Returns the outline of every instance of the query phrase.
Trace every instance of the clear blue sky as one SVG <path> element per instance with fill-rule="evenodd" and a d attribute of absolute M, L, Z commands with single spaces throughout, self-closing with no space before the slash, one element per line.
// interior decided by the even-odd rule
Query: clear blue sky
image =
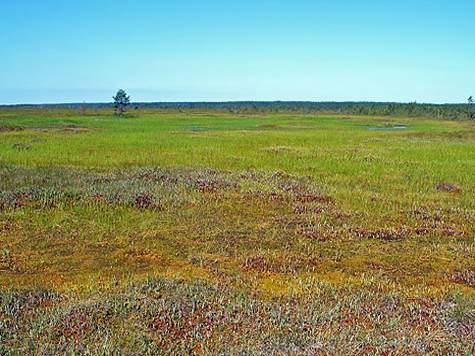
<path fill-rule="evenodd" d="M 465 102 L 469 95 L 475 95 L 475 0 L 319 1 L 204 0 L 200 1 L 170 0 L 103 1 L 3 0 L 0 9 L 0 103 L 108 102 L 119 88 L 125 89 L 134 101 L 298 100 L 335 101 Z"/>

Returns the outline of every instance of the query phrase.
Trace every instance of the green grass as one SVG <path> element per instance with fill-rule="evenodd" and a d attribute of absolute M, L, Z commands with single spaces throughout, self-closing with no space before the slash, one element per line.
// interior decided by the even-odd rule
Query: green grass
<path fill-rule="evenodd" d="M 0 114 L 0 283 L 6 290 L 1 294 L 0 339 L 6 353 L 118 352 L 131 353 L 161 352 L 291 354 L 405 353 L 472 353 L 470 338 L 474 335 L 475 240 L 475 130 L 472 122 L 416 119 L 303 115 L 296 113 L 224 116 L 210 113 L 149 110 L 132 111 L 129 117 L 119 118 L 102 109 L 98 116 L 81 117 L 71 109 L 1 109 Z M 206 314 L 191 322 L 180 303 L 203 303 L 234 325 L 236 312 L 246 315 L 239 330 Z M 166 284 L 160 302 L 141 290 L 149 283 Z M 153 326 L 156 309 L 162 310 L 160 327 Z M 10 308 L 13 300 L 28 311 L 24 314 Z M 367 311 L 387 308 L 388 318 Z M 36 303 L 40 288 L 47 303 Z M 307 304 L 316 297 L 323 298 L 318 306 Z M 138 300 L 145 301 L 140 307 L 129 309 Z M 10 332 L 12 319 L 19 330 Z M 167 324 L 173 313 L 177 324 Z M 76 312 L 85 320 L 77 324 Z"/>

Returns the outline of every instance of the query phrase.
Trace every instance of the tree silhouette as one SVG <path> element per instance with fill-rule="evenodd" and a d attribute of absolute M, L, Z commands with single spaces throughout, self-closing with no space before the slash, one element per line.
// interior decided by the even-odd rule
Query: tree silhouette
<path fill-rule="evenodd" d="M 474 115 L 473 108 L 474 100 L 472 96 L 470 96 L 467 101 L 468 103 L 467 108 L 467 112 L 470 119 L 474 119 Z"/>
<path fill-rule="evenodd" d="M 123 116 L 123 114 L 126 110 L 126 108 L 130 103 L 130 98 L 127 94 L 123 89 L 119 89 L 116 95 L 112 97 L 114 101 L 114 107 L 116 111 L 116 115 Z"/>

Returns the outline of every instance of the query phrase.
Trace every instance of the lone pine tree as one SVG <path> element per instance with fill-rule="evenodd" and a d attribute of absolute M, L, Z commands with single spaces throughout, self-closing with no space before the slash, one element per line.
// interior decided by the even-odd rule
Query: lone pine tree
<path fill-rule="evenodd" d="M 117 115 L 122 116 L 125 111 L 127 106 L 130 105 L 130 98 L 127 94 L 123 89 L 119 89 L 117 93 L 113 98 L 114 102 L 114 106 Z"/>
<path fill-rule="evenodd" d="M 468 102 L 467 109 L 467 113 L 470 119 L 473 119 L 474 117 L 474 111 L 473 109 L 474 101 L 472 96 L 470 96 L 467 101 Z"/>

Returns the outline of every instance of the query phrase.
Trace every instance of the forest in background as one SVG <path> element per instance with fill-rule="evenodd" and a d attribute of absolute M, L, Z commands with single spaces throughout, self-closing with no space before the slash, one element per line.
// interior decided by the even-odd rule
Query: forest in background
<path fill-rule="evenodd" d="M 324 114 L 331 113 L 349 115 L 406 117 L 420 117 L 450 119 L 455 120 L 471 118 L 474 114 L 473 103 L 459 104 L 427 104 L 414 102 L 408 103 L 368 102 L 320 102 L 298 101 L 241 101 L 237 102 L 149 102 L 143 103 L 131 102 L 131 111 L 145 109 L 161 109 L 169 111 L 202 111 L 222 113 L 245 114 L 296 112 L 307 114 Z M 65 104 L 34 104 L 0 105 L 0 108 L 43 108 L 47 110 L 53 110 L 57 107 L 77 108 L 79 114 L 86 115 L 87 111 L 92 111 L 97 115 L 99 108 L 112 107 L 112 103 L 67 103 Z"/>

